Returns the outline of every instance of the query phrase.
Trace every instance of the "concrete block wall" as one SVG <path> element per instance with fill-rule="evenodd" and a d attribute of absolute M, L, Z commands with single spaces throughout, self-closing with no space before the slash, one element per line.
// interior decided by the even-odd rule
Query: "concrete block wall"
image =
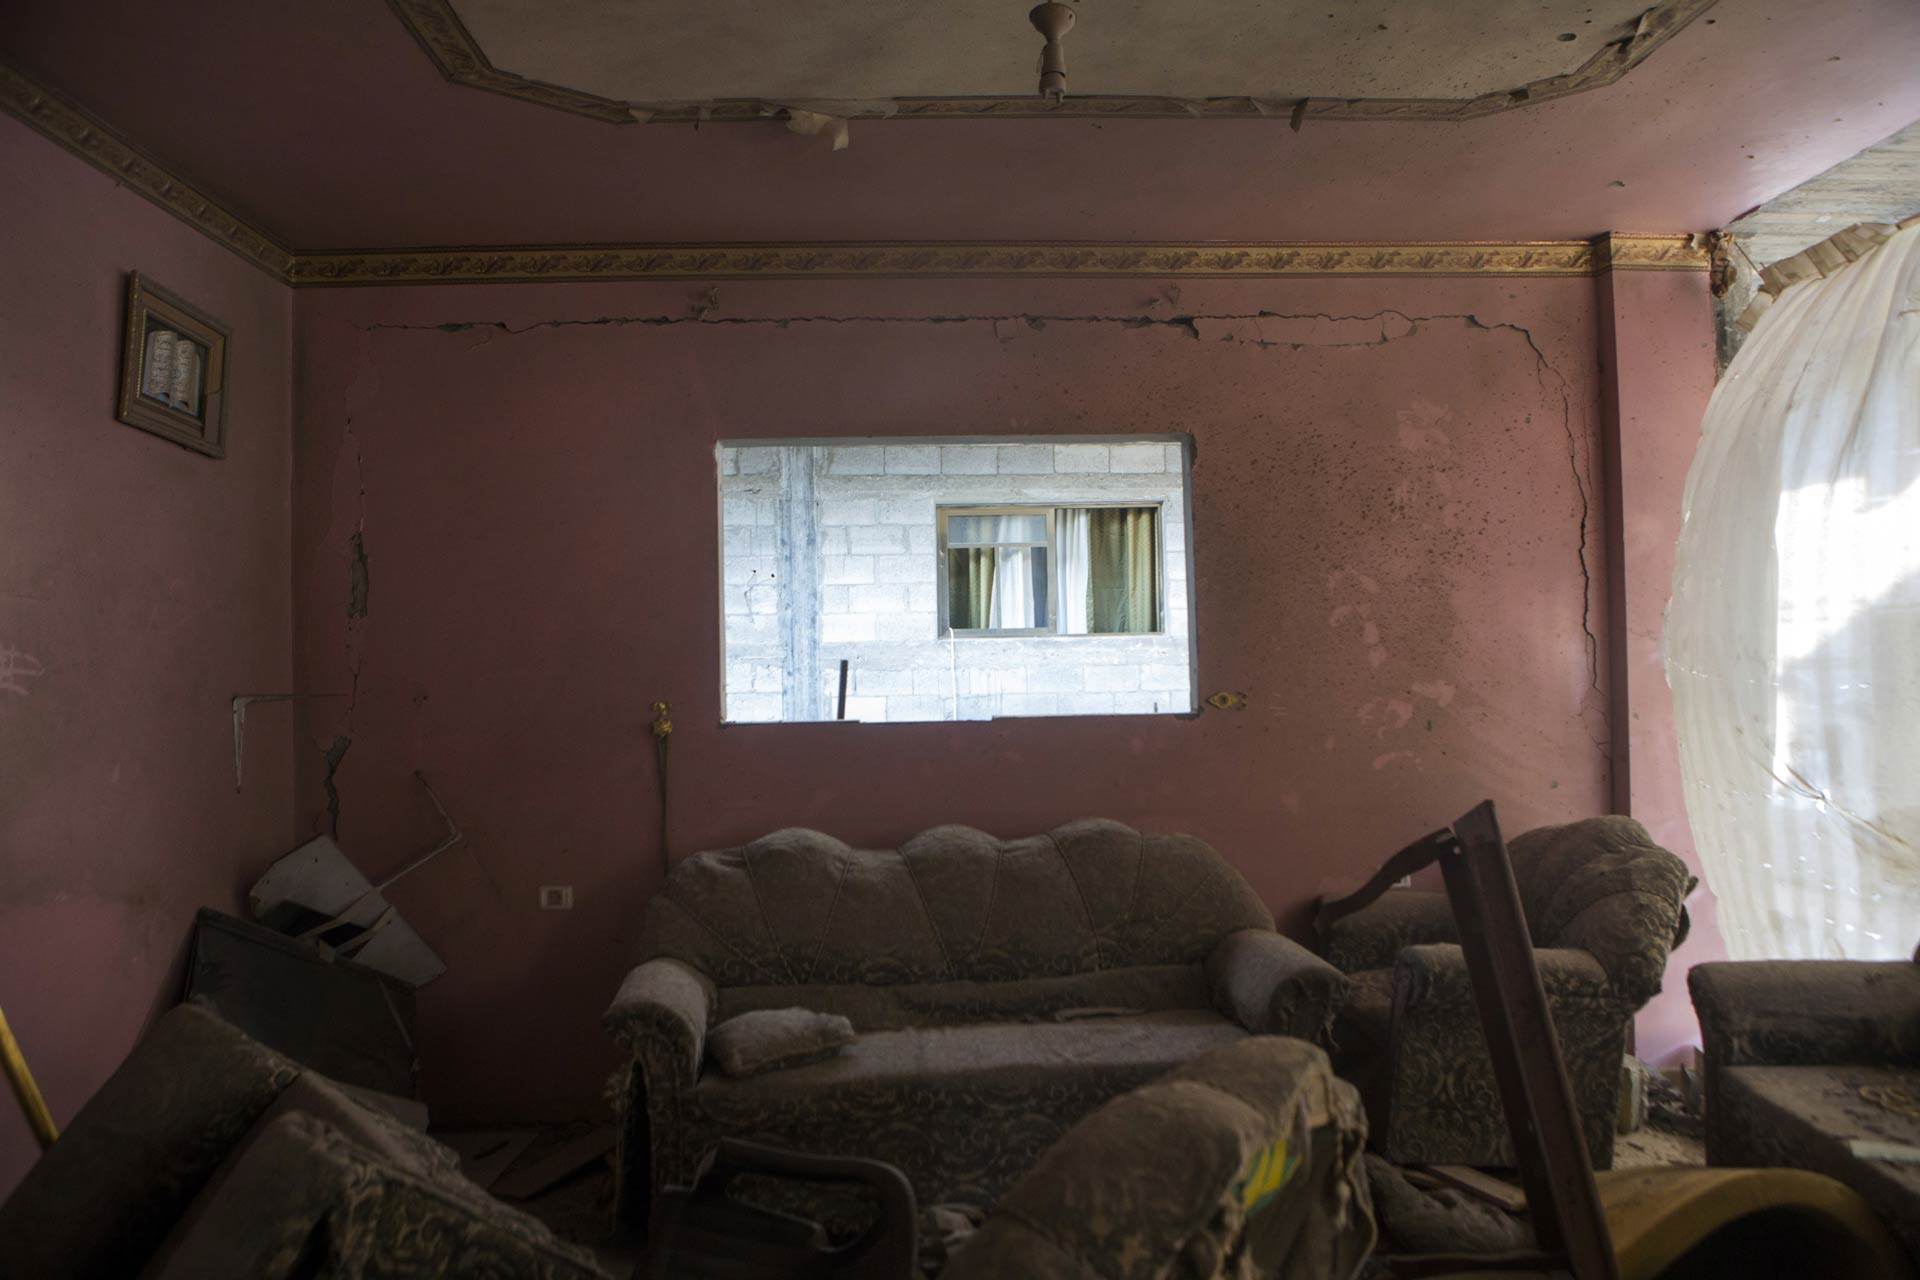
<path fill-rule="evenodd" d="M 905 442 L 821 446 L 804 452 L 771 446 L 722 447 L 719 456 L 723 542 L 726 718 L 733 721 L 834 718 L 840 660 L 851 663 L 846 717 L 871 722 L 1033 715 L 1175 713 L 1191 710 L 1184 453 L 1177 442 L 1065 443 Z M 1135 501 L 1162 505 L 1166 629 L 1163 635 L 946 638 L 939 630 L 936 505 L 990 504 L 1072 505 Z M 794 558 L 783 459 L 810 461 L 815 555 Z M 817 609 L 818 647 L 810 662 L 791 652 L 785 610 Z"/>

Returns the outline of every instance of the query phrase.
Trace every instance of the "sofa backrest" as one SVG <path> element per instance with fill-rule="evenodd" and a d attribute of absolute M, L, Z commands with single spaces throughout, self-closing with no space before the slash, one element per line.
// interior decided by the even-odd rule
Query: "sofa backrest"
<path fill-rule="evenodd" d="M 1006 981 L 1200 962 L 1220 939 L 1241 929 L 1273 929 L 1272 917 L 1246 882 L 1208 845 L 1190 836 L 1142 834 L 1116 822 L 1084 819 L 1035 837 L 1003 841 L 970 827 L 943 826 L 919 834 L 896 850 L 860 851 L 815 830 L 784 829 L 739 848 L 693 855 L 674 868 L 663 890 L 647 904 L 638 959 L 675 958 L 701 971 L 722 987 Z"/>
<path fill-rule="evenodd" d="M 1530 830 L 1509 840 L 1509 850 L 1529 929 L 1536 947 L 1587 950 L 1599 960 L 1618 995 L 1640 1004 L 1659 991 L 1669 951 L 1674 942 L 1683 902 L 1694 883 L 1683 861 L 1655 842 L 1640 822 L 1623 816 L 1604 816 Z"/>

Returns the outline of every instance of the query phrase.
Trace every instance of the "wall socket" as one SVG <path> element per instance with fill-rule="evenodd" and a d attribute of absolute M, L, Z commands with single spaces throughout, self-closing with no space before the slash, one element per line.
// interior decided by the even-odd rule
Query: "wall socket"
<path fill-rule="evenodd" d="M 542 910 L 569 910 L 573 908 L 573 888 L 569 885 L 546 885 L 539 888 L 539 903 Z"/>

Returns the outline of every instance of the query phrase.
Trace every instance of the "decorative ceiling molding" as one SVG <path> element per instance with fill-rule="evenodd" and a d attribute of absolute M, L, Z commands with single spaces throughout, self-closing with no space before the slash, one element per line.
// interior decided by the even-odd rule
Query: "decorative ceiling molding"
<path fill-rule="evenodd" d="M 199 188 L 174 173 L 91 114 L 0 62 L 0 106 L 62 147 L 277 278 L 291 279 L 294 255 L 265 232 L 223 207 Z"/>
<path fill-rule="evenodd" d="M 896 98 L 880 109 L 870 104 L 845 104 L 837 114 L 895 119 L 1242 119 L 1275 118 L 1299 127 L 1304 120 L 1462 121 L 1610 85 L 1713 4 L 1716 0 L 1659 0 L 1642 15 L 1633 34 L 1603 46 L 1576 70 L 1495 93 L 1464 99 L 1318 98 L 1272 100 L 1241 97 L 1181 99 L 1158 96 L 1092 95 L 1052 101 L 1038 97 L 949 96 Z M 495 66 L 447 0 L 388 0 L 390 7 L 449 81 L 616 124 L 738 122 L 762 120 L 788 111 L 788 104 L 748 98 L 719 99 L 707 102 L 625 102 L 511 73 Z"/>
<path fill-rule="evenodd" d="M 844 243 L 475 247 L 297 252 L 223 207 L 88 113 L 0 62 L 0 106 L 64 148 L 282 281 L 298 287 L 655 280 L 1012 277 L 1163 277 L 1241 279 L 1300 277 L 1588 276 L 1607 270 L 1708 270 L 1708 256 L 1702 236 L 1611 233 L 1593 241 L 1364 243 L 1280 242 L 1254 244 L 1062 243 Z"/>
<path fill-rule="evenodd" d="M 1601 235 L 1593 241 L 1594 259 L 1592 270 L 1595 274 L 1624 270 L 1706 271 L 1710 265 L 1710 249 L 1705 235 L 1644 234 L 1614 232 Z"/>
<path fill-rule="evenodd" d="M 1589 276 L 1598 269 L 1595 244 L 1586 241 L 1436 242 L 1405 244 L 1287 242 L 1258 244 L 830 243 L 423 249 L 298 255 L 291 282 L 303 286 L 500 282 L 818 278 L 1101 277 L 1255 278 L 1326 276 Z M 1610 269 L 1707 269 L 1706 253 L 1692 248 L 1689 235 L 1613 237 Z"/>

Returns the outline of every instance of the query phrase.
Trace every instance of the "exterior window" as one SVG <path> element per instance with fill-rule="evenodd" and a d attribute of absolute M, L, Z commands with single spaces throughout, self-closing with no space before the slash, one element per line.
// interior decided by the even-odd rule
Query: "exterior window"
<path fill-rule="evenodd" d="M 939 513 L 940 545 L 944 561 L 946 614 L 943 625 L 958 635 L 1043 635 L 1054 629 L 1053 597 L 1049 589 L 1054 567 L 1053 538 L 1054 511 L 1050 508 L 1016 507 L 940 509 Z"/>
<path fill-rule="evenodd" d="M 726 441 L 717 446 L 723 716 L 727 722 L 914 722 L 1040 716 L 1186 714 L 1196 708 L 1190 450 L 1184 437 L 1063 435 L 1043 437 L 930 437 Z"/>
<path fill-rule="evenodd" d="M 1073 507 L 1008 506 L 939 508 L 938 513 L 942 630 L 958 636 L 1153 634 L 1163 630 L 1160 512 L 1159 505 L 1104 505 Z"/>

